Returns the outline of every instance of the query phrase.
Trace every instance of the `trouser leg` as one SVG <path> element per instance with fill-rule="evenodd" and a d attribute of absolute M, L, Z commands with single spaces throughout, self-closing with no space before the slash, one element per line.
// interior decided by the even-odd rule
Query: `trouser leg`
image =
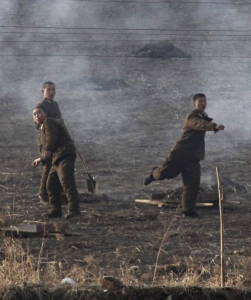
<path fill-rule="evenodd" d="M 79 199 L 75 181 L 74 171 L 75 157 L 73 156 L 66 156 L 65 158 L 61 160 L 58 164 L 57 171 L 60 182 L 68 201 L 68 208 L 69 212 L 75 211 L 79 211 L 80 210 L 79 203 Z"/>
<path fill-rule="evenodd" d="M 49 161 L 43 165 L 43 169 L 41 178 L 40 182 L 39 191 L 39 196 L 41 200 L 45 201 L 49 201 L 49 199 L 46 186 L 47 181 L 48 177 L 51 167 L 52 166 L 51 161 Z"/>
<path fill-rule="evenodd" d="M 200 185 L 200 180 L 201 172 L 200 163 L 196 161 L 195 162 L 191 162 L 191 164 L 188 164 L 186 168 L 182 173 L 182 177 L 184 185 L 183 189 L 182 202 L 182 210 L 186 212 L 191 212 L 195 210 L 196 202 L 196 200 L 198 193 Z"/>
<path fill-rule="evenodd" d="M 180 151 L 171 151 L 168 155 L 164 162 L 158 167 L 153 170 L 152 175 L 155 181 L 156 180 L 171 179 L 177 177 L 182 171 L 183 165 L 182 161 L 184 160 L 179 152 Z"/>
<path fill-rule="evenodd" d="M 50 204 L 51 206 L 51 210 L 54 211 L 60 211 L 61 213 L 61 197 L 60 199 L 61 193 L 61 186 L 59 178 L 57 173 L 58 171 L 58 167 L 54 165 L 53 165 L 48 176 L 47 183 L 47 188 L 49 199 Z"/>

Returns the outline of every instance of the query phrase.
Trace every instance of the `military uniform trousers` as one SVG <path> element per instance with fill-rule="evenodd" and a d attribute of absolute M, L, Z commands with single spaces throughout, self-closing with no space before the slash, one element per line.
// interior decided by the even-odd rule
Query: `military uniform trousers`
<path fill-rule="evenodd" d="M 61 211 L 61 206 L 62 204 L 60 194 L 61 196 L 61 186 L 65 194 L 68 202 L 68 208 L 69 212 L 75 211 L 79 211 L 79 199 L 77 190 L 75 182 L 74 169 L 75 161 L 76 157 L 73 155 L 67 155 L 57 161 L 57 163 L 52 165 L 48 177 L 46 186 L 52 211 Z"/>
<path fill-rule="evenodd" d="M 200 163 L 195 157 L 194 153 L 188 150 L 180 149 L 176 149 L 170 151 L 166 159 L 158 168 L 154 169 L 152 174 L 155 180 L 171 179 L 176 177 L 181 173 L 184 186 L 183 188 L 182 203 L 182 210 L 186 212 L 192 212 L 195 208 L 197 195 L 199 190 L 200 182 L 201 170 Z"/>
<path fill-rule="evenodd" d="M 49 201 L 48 195 L 46 187 L 46 185 L 49 173 L 52 165 L 52 161 L 51 160 L 47 162 L 43 165 L 43 167 L 42 174 L 40 182 L 39 191 L 39 195 L 40 199 L 47 202 L 48 201 Z"/>

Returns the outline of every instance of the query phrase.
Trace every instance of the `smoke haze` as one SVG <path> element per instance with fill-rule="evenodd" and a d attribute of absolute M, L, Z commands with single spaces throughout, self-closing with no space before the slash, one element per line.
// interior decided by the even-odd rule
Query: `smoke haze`
<path fill-rule="evenodd" d="M 251 129 L 250 114 L 250 82 L 251 54 L 249 25 L 251 14 L 251 5 L 247 2 L 236 4 L 228 2 L 216 4 L 204 3 L 200 0 L 196 3 L 183 2 L 177 3 L 148 3 L 64 1 L 2 1 L 0 16 L 0 63 L 1 99 L 8 99 L 10 107 L 18 108 L 22 115 L 18 117 L 28 132 L 33 130 L 31 116 L 31 111 L 35 104 L 42 99 L 41 86 L 44 81 L 50 80 L 56 83 L 57 91 L 56 97 L 71 132 L 78 142 L 86 157 L 98 171 L 97 161 L 103 161 L 103 168 L 117 168 L 124 160 L 124 169 L 117 169 L 117 176 L 132 176 L 126 172 L 129 167 L 140 174 L 146 167 L 160 162 L 181 133 L 185 114 L 192 109 L 192 95 L 199 92 L 205 93 L 208 98 L 207 112 L 217 123 L 226 125 L 226 132 L 215 134 L 207 133 L 207 153 L 216 153 L 240 140 L 249 142 Z M 166 40 L 190 56 L 190 58 L 180 58 L 170 57 L 165 59 L 139 58 L 131 55 L 146 44 Z M 30 144 L 37 133 L 33 132 Z M 5 114 L 2 123 L 9 118 Z"/>

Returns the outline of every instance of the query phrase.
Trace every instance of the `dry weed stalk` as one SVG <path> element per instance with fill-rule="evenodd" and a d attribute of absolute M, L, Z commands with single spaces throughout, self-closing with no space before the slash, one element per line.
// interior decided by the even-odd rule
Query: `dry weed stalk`
<path fill-rule="evenodd" d="M 97 282 L 100 277 L 100 268 L 95 258 L 90 255 L 86 257 L 87 266 L 85 268 L 74 265 L 69 269 L 66 270 L 61 262 L 57 262 L 56 259 L 48 262 L 48 257 L 44 257 L 44 249 L 46 241 L 45 237 L 41 241 L 41 245 L 38 257 L 34 257 L 31 253 L 30 248 L 29 241 L 27 241 L 27 245 L 24 246 L 23 241 L 8 237 L 5 237 L 2 241 L 2 245 L 0 249 L 0 254 L 2 258 L 0 265 L 0 278 L 3 278 L 1 287 L 5 287 L 14 284 L 12 283 L 19 284 L 30 283 L 34 284 L 39 283 L 60 283 L 65 276 L 73 278 L 76 281 L 80 283 L 90 283 Z"/>
<path fill-rule="evenodd" d="M 41 265 L 41 260 L 43 252 L 45 242 L 45 238 L 43 238 L 42 241 L 42 243 L 40 248 L 39 255 L 37 263 L 37 280 L 40 281 L 40 277 Z"/>
<path fill-rule="evenodd" d="M 138 280 L 135 276 L 135 271 L 138 270 L 138 266 L 130 266 L 130 264 L 124 261 L 123 260 L 120 264 L 120 272 L 121 270 L 120 278 L 126 286 L 138 285 Z"/>
<path fill-rule="evenodd" d="M 224 250 L 224 229 L 223 210 L 222 204 L 223 196 L 223 192 L 221 182 L 220 175 L 218 167 L 216 167 L 217 182 L 218 186 L 219 204 L 220 222 L 220 243 L 221 267 L 221 287 L 224 288 L 225 286 L 225 269 Z"/>
<path fill-rule="evenodd" d="M 173 223 L 176 219 L 176 217 L 173 217 L 169 224 L 169 225 L 164 233 L 164 234 L 161 241 L 158 251 L 157 255 L 156 260 L 154 271 L 152 282 L 152 286 L 153 285 L 155 280 L 157 268 L 158 266 L 158 262 L 160 254 L 161 250 L 162 252 L 162 248 L 164 241 L 165 241 L 168 234 Z"/>
<path fill-rule="evenodd" d="M 1 263 L 0 268 L 0 277 L 6 281 L 2 284 L 10 284 L 14 282 L 17 283 L 22 283 L 28 281 L 37 282 L 36 265 L 32 256 L 30 255 L 29 250 L 25 251 L 22 246 L 20 242 L 10 238 L 5 238 L 3 242 L 3 247 L 2 245 L 1 251 L 5 256 Z"/>
<path fill-rule="evenodd" d="M 55 263 L 47 262 L 47 268 L 42 267 L 42 264 L 44 264 L 43 257 L 42 258 L 45 241 L 45 239 L 42 240 L 41 249 L 40 247 L 39 255 L 37 259 L 31 254 L 28 240 L 27 244 L 24 248 L 21 240 L 17 240 L 13 238 L 5 237 L 0 250 L 3 257 L 0 266 L 0 277 L 4 278 L 3 285 L 7 286 L 7 285 L 15 283 L 19 284 L 23 284 L 25 282 L 40 283 L 43 273 L 47 277 L 46 273 L 49 266 Z M 51 269 L 50 271 L 50 277 L 52 274 Z"/>

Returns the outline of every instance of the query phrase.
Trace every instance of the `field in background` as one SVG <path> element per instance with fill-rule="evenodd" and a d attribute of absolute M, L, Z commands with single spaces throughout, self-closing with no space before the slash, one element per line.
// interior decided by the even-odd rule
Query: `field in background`
<path fill-rule="evenodd" d="M 249 225 L 251 216 L 250 202 L 250 115 L 249 110 L 250 80 L 250 32 L 248 27 L 251 11 L 250 3 L 208 3 L 204 2 L 157 3 L 54 1 L 48 13 L 48 1 L 35 2 L 30 6 L 28 2 L 4 1 L 0 29 L 0 73 L 1 77 L 0 144 L 1 151 L 0 194 L 1 211 L 0 216 L 2 226 L 16 225 L 20 221 L 39 221 L 48 208 L 39 203 L 37 195 L 41 169 L 33 170 L 30 162 L 39 155 L 36 145 L 37 132 L 33 125 L 31 112 L 36 103 L 41 100 L 41 83 L 47 80 L 55 81 L 57 88 L 56 99 L 60 106 L 66 124 L 100 187 L 100 198 L 95 200 L 81 195 L 82 216 L 69 221 L 70 229 L 81 233 L 81 237 L 15 239 L 2 237 L 0 273 L 3 279 L 2 286 L 40 284 L 59 284 L 63 278 L 70 277 L 77 283 L 93 289 L 98 293 L 107 288 L 102 281 L 103 276 L 111 276 L 120 279 L 122 286 L 108 288 L 119 297 L 128 296 L 137 298 L 139 293 L 123 287 L 147 288 L 153 286 L 178 287 L 182 286 L 191 294 L 190 286 L 216 289 L 220 284 L 219 214 L 217 209 L 199 209 L 203 218 L 198 221 L 182 219 L 180 207 L 174 206 L 163 209 L 133 202 L 137 198 L 150 199 L 150 193 L 175 189 L 181 186 L 181 178 L 156 183 L 146 188 L 141 183 L 152 167 L 160 163 L 181 133 L 184 117 L 192 108 L 192 94 L 204 92 L 208 98 L 208 113 L 217 123 L 226 125 L 225 132 L 206 134 L 206 160 L 202 162 L 202 188 L 216 190 L 215 166 L 219 167 L 228 200 L 238 200 L 241 204 L 226 204 L 224 208 L 226 253 L 226 286 L 243 290 L 250 286 L 250 252 Z M 81 194 L 87 192 L 86 177 L 79 160 L 76 164 L 76 181 Z M 166 299 L 169 294 L 154 290 L 161 298 Z M 149 299 L 157 298 L 148 291 Z M 78 295 L 71 290 L 69 297 Z M 196 289 L 199 300 L 202 295 Z"/>

